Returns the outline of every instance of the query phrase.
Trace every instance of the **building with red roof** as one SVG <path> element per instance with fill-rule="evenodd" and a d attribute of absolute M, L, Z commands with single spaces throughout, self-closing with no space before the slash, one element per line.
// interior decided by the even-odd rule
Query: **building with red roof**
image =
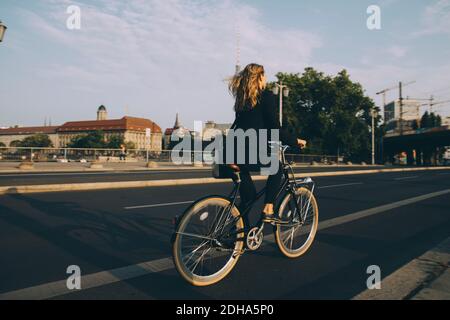
<path fill-rule="evenodd" d="M 3 142 L 8 147 L 13 140 L 21 140 L 25 137 L 40 133 L 49 135 L 55 147 L 65 147 L 77 136 L 96 131 L 103 131 L 106 140 L 113 136 L 123 136 L 125 142 L 133 142 L 137 149 L 145 149 L 159 151 L 162 149 L 162 132 L 160 127 L 154 122 L 148 119 L 126 116 L 119 119 L 107 119 L 107 111 L 104 106 L 100 106 L 97 111 L 97 120 L 75 121 L 69 121 L 60 126 L 28 127 L 18 127 L 14 128 L 0 129 L 0 142 Z"/>

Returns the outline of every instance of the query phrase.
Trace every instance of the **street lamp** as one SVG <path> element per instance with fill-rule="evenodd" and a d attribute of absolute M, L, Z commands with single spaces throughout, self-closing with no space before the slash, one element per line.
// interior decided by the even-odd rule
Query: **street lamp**
<path fill-rule="evenodd" d="M 377 116 L 377 112 L 374 107 L 373 109 L 371 109 L 372 127 L 371 131 L 372 137 L 372 148 L 371 153 L 372 157 L 371 161 L 373 166 L 375 163 L 375 119 Z"/>
<path fill-rule="evenodd" d="M 6 25 L 4 25 L 1 21 L 0 19 L 0 42 L 4 41 L 3 40 L 4 35 L 7 28 Z"/>
<path fill-rule="evenodd" d="M 283 100 L 283 96 L 288 98 L 290 90 L 285 84 L 284 86 L 280 80 L 280 83 L 275 83 L 275 85 L 273 89 L 273 93 L 276 95 L 279 95 L 279 99 L 280 103 L 279 102 L 280 107 L 280 111 L 279 116 L 280 127 L 282 127 L 282 120 Z"/>

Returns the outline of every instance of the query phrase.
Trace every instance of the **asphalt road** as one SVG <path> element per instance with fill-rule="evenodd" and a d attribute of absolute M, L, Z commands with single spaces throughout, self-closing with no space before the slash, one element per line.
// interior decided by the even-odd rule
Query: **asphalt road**
<path fill-rule="evenodd" d="M 0 294 L 24 288 L 41 298 L 50 296 L 54 299 L 283 299 L 349 299 L 366 289 L 366 270 L 369 265 L 379 265 L 383 278 L 449 236 L 450 224 L 450 192 L 419 201 L 416 197 L 450 189 L 450 170 L 428 172 L 424 171 L 316 178 L 320 222 L 388 204 L 398 203 L 389 208 L 383 207 L 371 216 L 335 225 L 319 231 L 314 244 L 306 255 L 293 260 L 282 257 L 275 244 L 269 242 L 258 251 L 246 253 L 228 277 L 218 284 L 204 288 L 193 287 L 185 283 L 172 267 L 123 280 L 126 273 L 137 269 L 136 265 L 143 262 L 168 261 L 170 254 L 171 219 L 188 206 L 189 202 L 207 194 L 225 194 L 231 189 L 231 183 L 152 188 L 0 196 Z M 79 265 L 84 278 L 89 276 L 89 288 L 53 297 L 51 283 L 67 279 L 66 269 L 70 265 Z M 107 275 L 117 277 L 117 281 L 104 285 L 105 270 Z M 411 202 L 398 202 L 406 199 L 417 199 Z M 38 291 L 29 289 L 41 285 Z M 82 276 L 82 287 L 87 284 Z M 116 268 L 127 267 L 120 272 Z"/>
<path fill-rule="evenodd" d="M 102 182 L 127 181 L 139 181 L 150 180 L 173 179 L 179 179 L 198 178 L 211 177 L 211 169 L 183 169 L 181 170 L 123 171 L 109 172 L 80 172 L 76 173 L 72 172 L 38 173 L 31 172 L 15 173 L 0 173 L 0 186 L 10 186 L 46 184 L 75 183 Z M 344 171 L 373 169 L 374 167 L 368 166 L 345 166 L 341 167 L 332 166 L 328 167 L 306 167 L 296 168 L 295 171 L 299 173 L 304 172 Z M 377 168 L 381 168 L 381 166 L 374 166 Z"/>

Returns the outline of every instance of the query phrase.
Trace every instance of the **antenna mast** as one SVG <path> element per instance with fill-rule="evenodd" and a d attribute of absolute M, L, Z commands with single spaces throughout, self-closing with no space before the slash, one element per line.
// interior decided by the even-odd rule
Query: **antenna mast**
<path fill-rule="evenodd" d="M 241 68 L 240 63 L 240 31 L 239 22 L 237 18 L 236 18 L 235 22 L 236 40 L 236 61 L 235 70 L 236 74 L 239 73 Z"/>

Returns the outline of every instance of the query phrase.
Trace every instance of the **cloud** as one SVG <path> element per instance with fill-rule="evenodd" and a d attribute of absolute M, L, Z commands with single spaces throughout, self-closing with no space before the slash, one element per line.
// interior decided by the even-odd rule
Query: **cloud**
<path fill-rule="evenodd" d="M 395 58 L 403 58 L 406 54 L 408 51 L 409 50 L 405 47 L 400 46 L 396 45 L 393 45 L 386 50 L 387 53 L 391 55 Z"/>
<path fill-rule="evenodd" d="M 403 94 L 412 98 L 419 98 L 424 99 L 429 98 L 431 94 L 438 91 L 441 87 L 440 94 L 434 96 L 439 100 L 444 100 L 442 97 L 445 92 L 450 92 L 450 87 L 442 88 L 444 83 L 450 83 L 450 63 L 438 66 L 424 66 L 416 68 L 391 64 L 376 64 L 366 65 L 363 67 L 327 63 L 316 65 L 317 69 L 329 74 L 337 74 L 340 70 L 344 69 L 348 70 L 352 80 L 361 83 L 367 95 L 373 98 L 377 105 L 381 106 L 382 102 L 382 98 L 376 95 L 377 92 L 389 87 L 395 87 L 399 81 L 407 82 L 415 80 L 417 82 L 404 88 Z M 398 98 L 399 91 L 394 89 L 388 92 L 386 96 L 388 102 Z M 444 115 L 450 115 L 450 108 L 446 105 L 438 110 Z"/>
<path fill-rule="evenodd" d="M 140 90 L 141 99 L 154 102 L 162 112 L 159 120 L 172 122 L 171 116 L 177 109 L 191 124 L 194 119 L 214 119 L 218 116 L 232 118 L 232 103 L 222 80 L 233 73 L 236 57 L 237 32 L 240 36 L 241 63 L 257 62 L 264 64 L 269 75 L 282 70 L 301 70 L 311 62 L 314 50 L 322 46 L 322 41 L 317 35 L 297 29 L 275 30 L 262 23 L 259 11 L 253 7 L 234 1 L 184 1 L 178 0 L 156 1 L 131 0 L 126 2 L 117 0 L 99 1 L 95 5 L 67 0 L 63 2 L 47 0 L 45 12 L 38 14 L 24 10 L 24 16 L 33 30 L 50 41 L 71 52 L 73 58 L 44 65 L 40 71 L 43 77 L 59 82 L 63 81 L 79 89 L 95 88 L 102 92 L 110 92 L 114 97 L 120 90 L 124 96 Z M 69 30 L 65 28 L 67 16 L 66 9 L 71 3 L 81 7 L 81 30 Z M 137 106 L 143 114 L 147 106 Z"/>
<path fill-rule="evenodd" d="M 450 0 L 439 0 L 433 4 L 426 7 L 422 15 L 421 20 L 422 29 L 417 31 L 412 33 L 412 37 L 418 37 L 427 35 L 438 34 L 450 34 Z"/>

